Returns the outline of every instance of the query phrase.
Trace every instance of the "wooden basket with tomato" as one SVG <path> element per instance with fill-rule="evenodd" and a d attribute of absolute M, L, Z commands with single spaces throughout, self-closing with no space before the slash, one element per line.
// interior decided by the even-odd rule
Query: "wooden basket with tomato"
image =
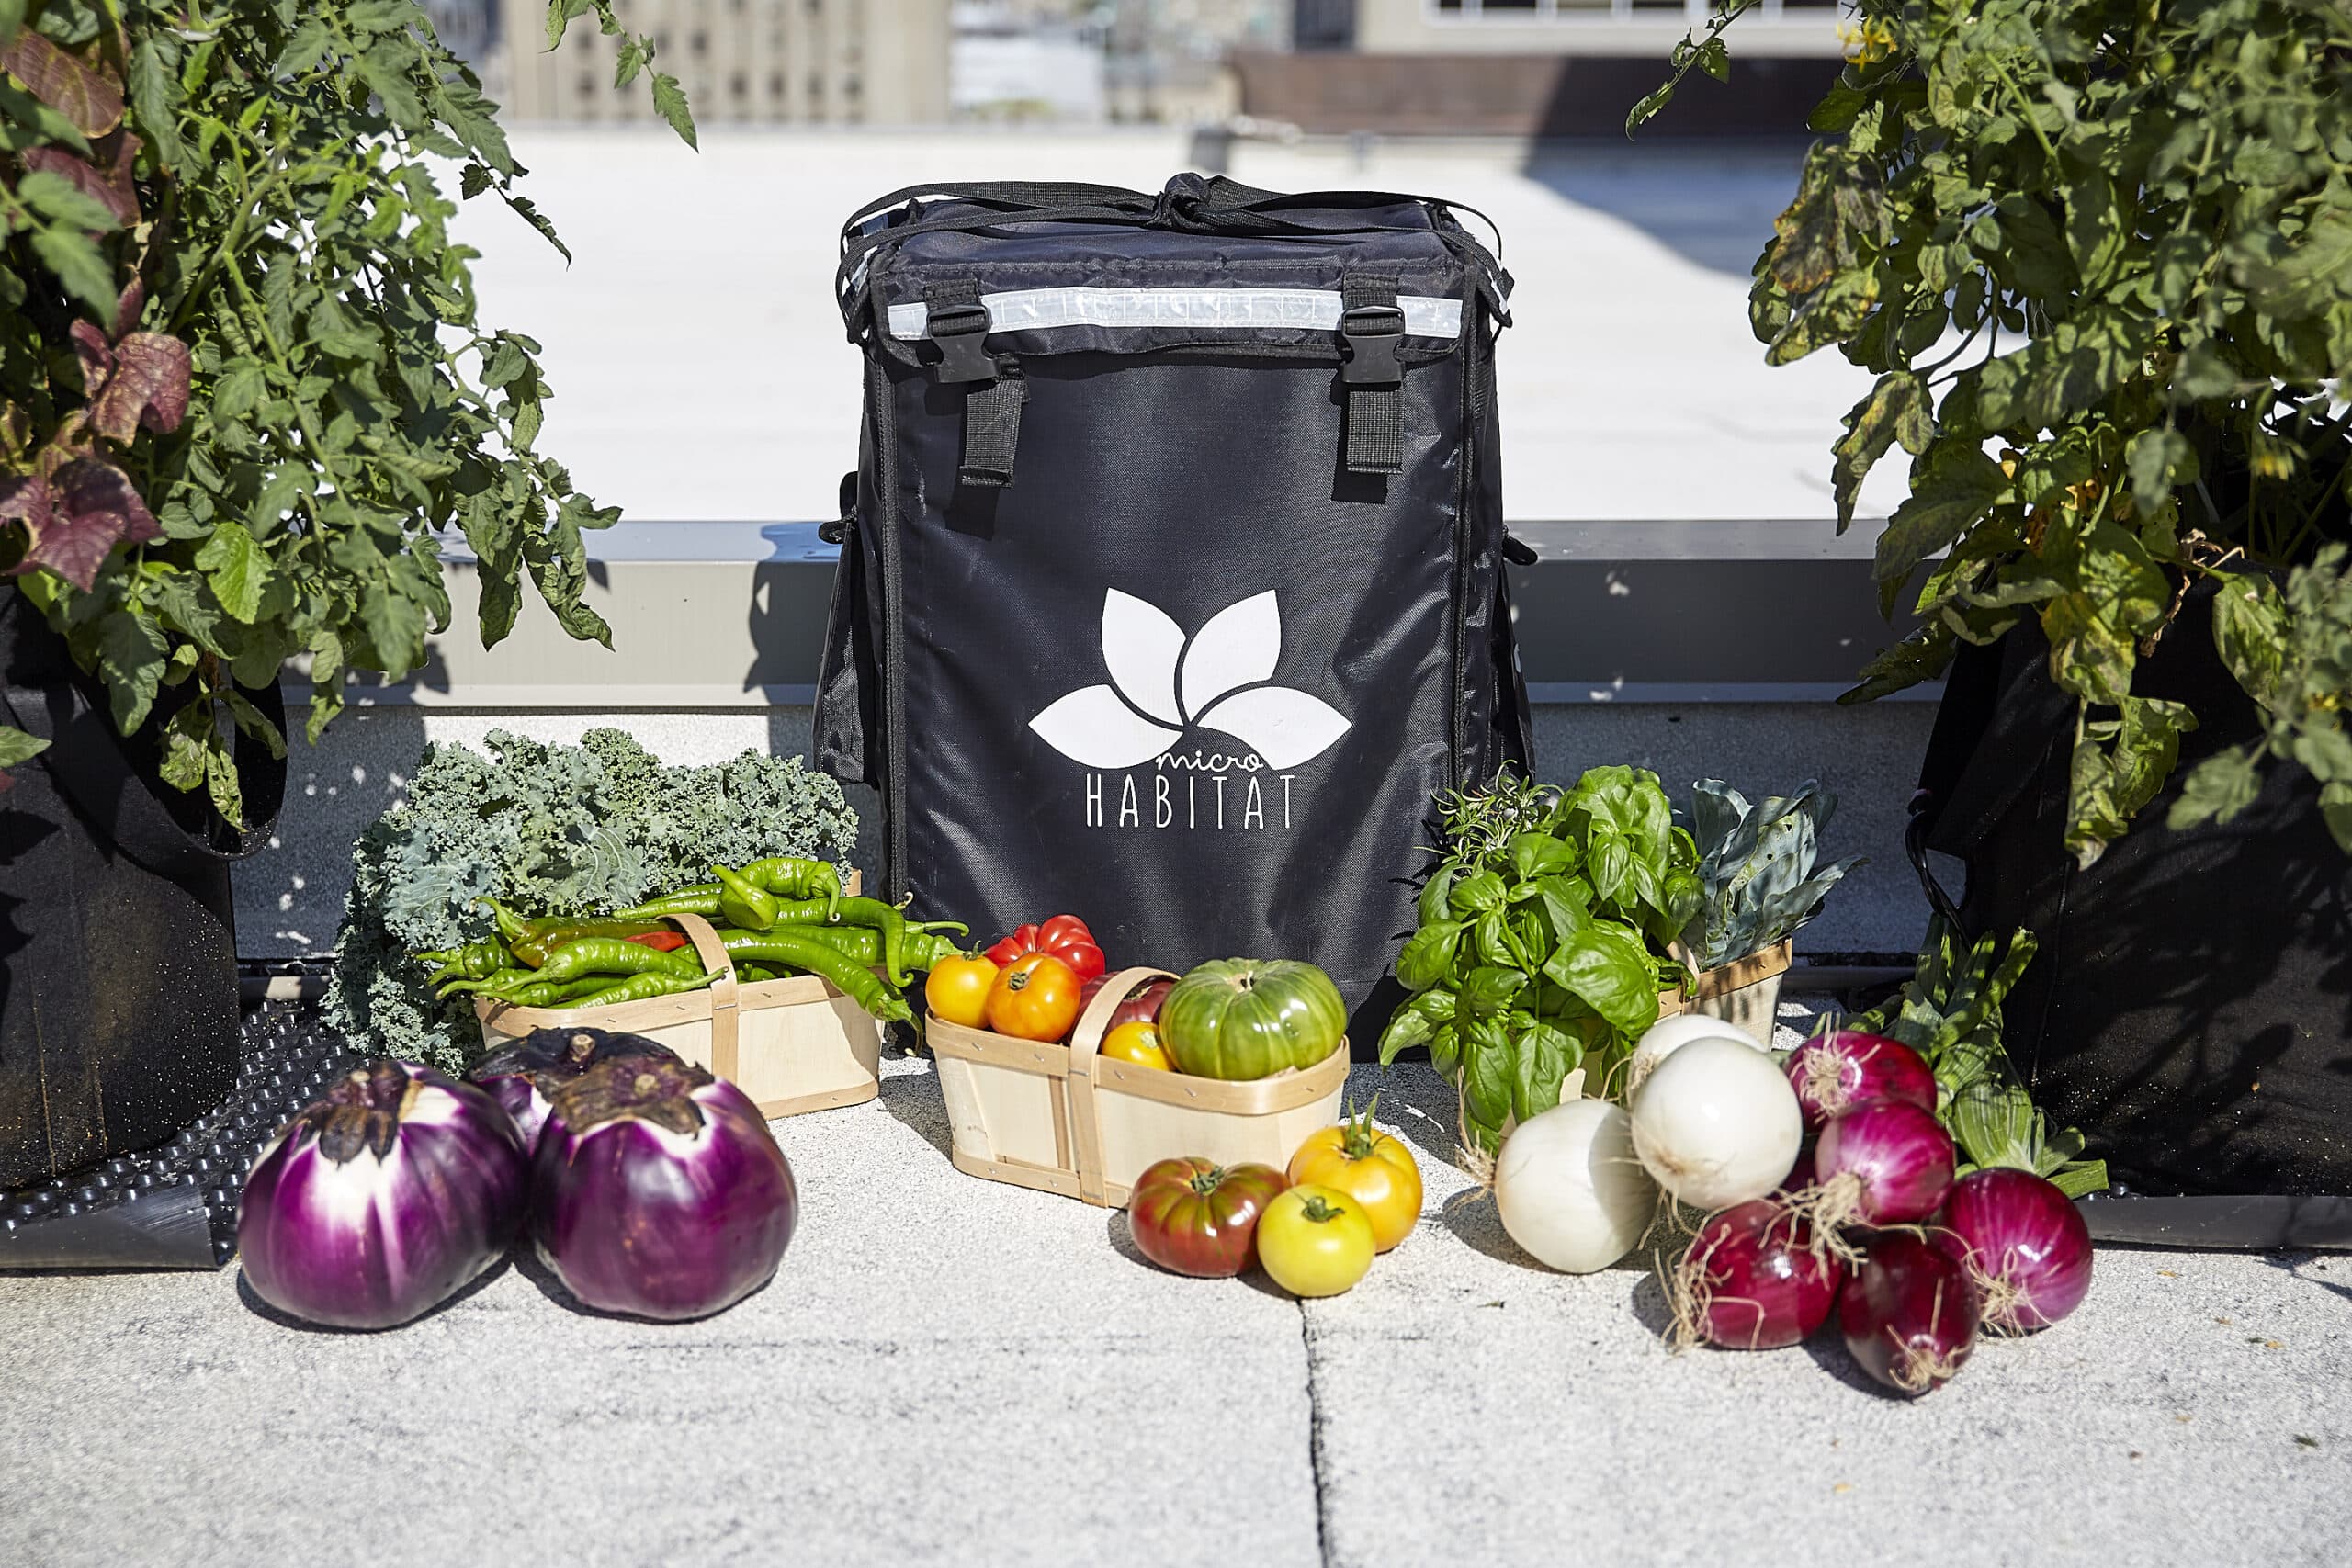
<path fill-rule="evenodd" d="M 1124 1207 L 1138 1176 L 1160 1159 L 1193 1156 L 1227 1166 L 1257 1162 L 1282 1168 L 1306 1136 L 1335 1120 L 1348 1071 L 1344 1005 L 1327 976 L 1305 964 L 1231 960 L 1200 966 L 1181 982 L 1167 970 L 1135 966 L 1111 975 L 1079 1009 L 1067 1038 L 1029 1038 L 953 1021 L 934 1008 L 925 1028 L 952 1126 L 952 1162 L 967 1174 L 1058 1193 L 1101 1206 Z M 1057 1036 L 1048 992 L 1074 981 L 1069 967 L 1043 951 L 1015 955 L 996 983 L 994 1018 L 1031 1032 Z M 1140 1042 L 1126 1060 L 1105 1053 L 1105 1041 L 1139 993 L 1166 984 L 1157 1028 L 1187 1044 L 1174 1070 L 1148 1060 L 1150 1046 Z M 1032 987 L 1040 988 L 1038 1018 L 1007 1015 L 1006 1005 L 1026 1009 Z"/>

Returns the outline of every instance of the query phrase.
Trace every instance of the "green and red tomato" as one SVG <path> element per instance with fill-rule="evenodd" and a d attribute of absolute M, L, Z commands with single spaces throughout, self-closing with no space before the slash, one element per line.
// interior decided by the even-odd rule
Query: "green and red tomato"
<path fill-rule="evenodd" d="M 1283 1172 L 1261 1163 L 1224 1167 L 1197 1156 L 1162 1159 L 1146 1169 L 1132 1187 L 1127 1208 L 1131 1231 L 1138 1249 L 1154 1264 L 1178 1273 L 1204 1279 L 1239 1276 L 1257 1261 L 1256 1231 L 1261 1214 L 1284 1189 Z"/>

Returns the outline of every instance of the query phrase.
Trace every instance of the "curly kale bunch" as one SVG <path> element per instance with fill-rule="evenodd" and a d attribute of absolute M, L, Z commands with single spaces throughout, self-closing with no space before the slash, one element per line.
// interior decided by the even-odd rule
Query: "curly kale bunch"
<path fill-rule="evenodd" d="M 459 743 L 428 745 L 407 797 L 360 835 L 327 1004 L 333 1023 L 370 1049 L 457 1071 L 481 1048 L 477 1024 L 462 999 L 436 1002 L 409 953 L 455 946 L 492 934 L 492 921 L 478 901 L 491 897 L 533 914 L 582 914 L 629 904 L 705 876 L 707 866 L 785 854 L 846 862 L 857 823 L 835 780 L 805 770 L 797 758 L 774 759 L 748 751 L 725 765 L 666 767 L 623 730 L 590 730 L 577 746 L 552 746 L 493 730 L 488 758 Z"/>

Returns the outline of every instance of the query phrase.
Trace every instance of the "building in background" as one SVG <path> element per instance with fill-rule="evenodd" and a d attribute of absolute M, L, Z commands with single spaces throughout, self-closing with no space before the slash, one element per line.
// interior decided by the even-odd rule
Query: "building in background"
<path fill-rule="evenodd" d="M 939 124 L 949 118 L 949 0 L 616 0 L 616 11 L 631 30 L 652 38 L 659 68 L 679 78 L 697 123 Z M 503 0 L 504 103 L 510 117 L 522 121 L 629 121 L 653 118 L 650 92 L 642 77 L 624 89 L 614 86 L 616 41 L 598 34 L 593 16 L 573 20 L 560 49 L 543 52 L 546 0 Z"/>
<path fill-rule="evenodd" d="M 421 0 L 435 35 L 449 51 L 474 68 L 479 75 L 492 62 L 500 40 L 502 16 L 499 0 Z"/>
<path fill-rule="evenodd" d="M 1292 0 L 1292 49 L 1238 49 L 1233 58 L 1244 114 L 1317 133 L 1532 137 L 1621 136 L 1627 109 L 1665 78 L 1673 45 L 1709 20 L 1709 0 Z M 1800 126 L 1840 68 L 1842 0 L 1763 0 L 1731 28 L 1732 80 L 1720 84 L 1694 76 L 1650 134 L 1718 134 Z"/>
<path fill-rule="evenodd" d="M 1108 32 L 1102 7 L 1077 0 L 955 0 L 950 62 L 949 105 L 956 118 L 1007 122 L 1101 123 L 1108 118 L 1106 67 Z"/>

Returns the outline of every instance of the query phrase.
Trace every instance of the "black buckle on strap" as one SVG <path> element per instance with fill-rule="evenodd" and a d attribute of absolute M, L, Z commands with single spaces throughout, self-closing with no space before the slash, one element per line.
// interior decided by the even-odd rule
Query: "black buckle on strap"
<path fill-rule="evenodd" d="M 996 366 L 985 347 L 985 338 L 991 323 L 986 308 L 976 301 L 966 303 L 934 303 L 928 306 L 926 322 L 927 332 L 941 351 L 941 358 L 933 368 L 937 381 L 945 384 L 991 381 L 996 378 Z"/>
<path fill-rule="evenodd" d="M 1342 383 L 1351 386 L 1388 386 L 1400 384 L 1403 377 L 1396 352 L 1406 332 L 1402 309 L 1394 303 L 1357 306 L 1341 312 L 1340 330 L 1348 353 L 1340 375 Z"/>

